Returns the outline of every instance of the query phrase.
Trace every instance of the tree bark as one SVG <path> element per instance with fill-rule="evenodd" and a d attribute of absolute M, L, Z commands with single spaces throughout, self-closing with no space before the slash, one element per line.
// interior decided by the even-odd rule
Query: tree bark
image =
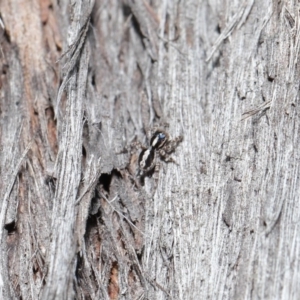
<path fill-rule="evenodd" d="M 299 112 L 299 4 L 288 1 L 208 1 L 64 0 L 1 1 L 0 102 L 1 136 L 0 287 L 0 299 L 278 299 L 296 299 L 299 293 L 300 261 L 299 162 L 300 152 L 298 148 Z M 139 150 L 134 146 L 139 142 L 148 148 L 151 129 L 159 125 L 173 137 L 182 135 L 184 139 L 172 155 L 176 163 L 157 160 L 160 166 L 158 182 L 154 176 L 146 176 L 144 182 L 137 176 Z"/>

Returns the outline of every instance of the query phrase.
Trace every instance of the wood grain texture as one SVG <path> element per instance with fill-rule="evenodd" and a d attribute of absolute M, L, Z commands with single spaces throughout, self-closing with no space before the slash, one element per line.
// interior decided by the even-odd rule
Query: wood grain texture
<path fill-rule="evenodd" d="M 299 188 L 298 113 L 299 91 L 299 4 L 292 1 L 215 1 L 203 1 L 65 0 L 1 1 L 0 96 L 1 147 L 0 220 L 0 299 L 297 299 L 300 289 L 299 240 Z M 137 141 L 147 147 L 149 131 L 155 125 L 163 126 L 173 137 L 183 134 L 184 139 L 173 155 L 177 164 L 160 161 L 159 181 L 146 177 L 143 186 L 136 176 L 139 150 L 135 146 Z"/>

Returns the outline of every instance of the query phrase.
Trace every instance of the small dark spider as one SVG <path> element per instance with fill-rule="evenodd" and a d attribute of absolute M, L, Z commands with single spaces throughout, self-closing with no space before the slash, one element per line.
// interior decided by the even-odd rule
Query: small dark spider
<path fill-rule="evenodd" d="M 157 155 L 166 162 L 170 162 L 177 163 L 170 155 L 173 151 L 174 152 L 179 143 L 183 140 L 183 136 L 179 136 L 173 139 L 171 139 L 168 133 L 164 130 L 158 129 L 153 134 L 150 140 L 150 144 L 149 148 L 143 149 L 139 156 L 139 176 L 143 177 L 150 174 L 154 171 L 154 177 L 158 177 L 159 168 L 159 164 L 157 161 Z"/>

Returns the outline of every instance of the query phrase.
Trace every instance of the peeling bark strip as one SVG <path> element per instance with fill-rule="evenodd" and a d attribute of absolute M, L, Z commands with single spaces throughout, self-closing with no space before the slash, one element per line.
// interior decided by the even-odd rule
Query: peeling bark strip
<path fill-rule="evenodd" d="M 299 14 L 300 4 L 289 1 L 221 1 L 77 0 L 16 0 L 0 2 L 0 140 L 0 194 L 0 299 L 211 299 L 297 299 L 299 294 L 300 259 L 299 198 L 300 192 L 299 151 Z M 167 157 L 169 143 L 159 143 L 168 133 L 172 137 L 185 137 L 170 158 L 160 161 L 160 168 L 151 166 L 152 173 L 145 176 L 143 186 L 136 176 L 140 151 L 146 164 L 154 161 L 146 149 L 152 146 L 160 157 Z M 151 140 L 149 133 L 156 126 L 164 128 L 164 133 Z"/>

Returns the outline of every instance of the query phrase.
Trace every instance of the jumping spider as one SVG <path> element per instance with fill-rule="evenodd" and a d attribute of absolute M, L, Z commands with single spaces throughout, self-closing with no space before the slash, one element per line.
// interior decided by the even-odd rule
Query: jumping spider
<path fill-rule="evenodd" d="M 183 136 L 179 136 L 173 139 L 170 138 L 169 134 L 165 131 L 161 129 L 157 129 L 153 134 L 150 140 L 150 145 L 148 148 L 144 148 L 140 153 L 138 162 L 139 166 L 139 174 L 142 180 L 146 176 L 154 173 L 154 178 L 158 180 L 159 164 L 157 161 L 157 155 L 166 162 L 170 162 L 177 163 L 170 155 L 173 151 L 174 152 L 179 143 L 183 140 Z"/>

